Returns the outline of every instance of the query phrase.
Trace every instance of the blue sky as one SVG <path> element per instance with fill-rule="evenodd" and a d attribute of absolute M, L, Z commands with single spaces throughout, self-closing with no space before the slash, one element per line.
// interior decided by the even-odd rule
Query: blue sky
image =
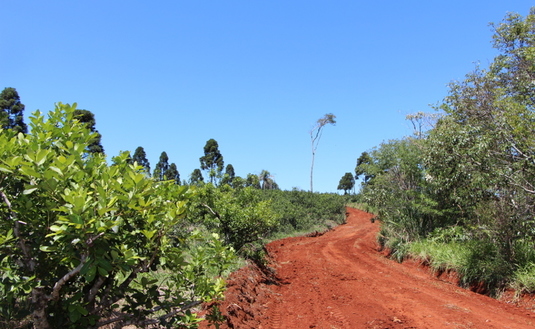
<path fill-rule="evenodd" d="M 497 54 L 491 44 L 492 32 L 488 22 L 500 22 L 507 12 L 528 13 L 532 1 L 410 1 L 178 1 L 3 1 L 0 61 L 0 88 L 15 87 L 26 109 L 26 116 L 38 109 L 45 112 L 51 110 L 56 102 L 73 103 L 94 113 L 106 153 L 110 156 L 143 146 L 153 169 L 162 151 L 176 164 L 183 180 L 197 167 L 207 139 L 215 138 L 226 163 L 232 164 L 240 177 L 268 169 L 282 189 L 309 189 L 311 156 L 310 131 L 316 120 L 328 112 L 337 115 L 337 126 L 326 126 L 317 151 L 314 175 L 314 191 L 336 192 L 337 184 L 345 172 L 353 172 L 358 155 L 382 142 L 412 134 L 405 115 L 420 111 L 433 111 L 429 105 L 436 104 L 447 95 L 449 82 L 461 79 L 479 63 L 485 68 Z"/>

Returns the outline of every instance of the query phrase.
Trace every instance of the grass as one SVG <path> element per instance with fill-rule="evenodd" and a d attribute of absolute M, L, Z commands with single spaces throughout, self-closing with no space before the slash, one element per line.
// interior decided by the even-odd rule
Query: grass
<path fill-rule="evenodd" d="M 431 267 L 435 271 L 446 271 L 451 270 L 460 271 L 467 263 L 471 253 L 469 245 L 465 243 L 455 242 L 444 243 L 427 240 L 421 240 L 411 243 L 408 247 L 408 255 L 412 258 L 423 261 Z"/>

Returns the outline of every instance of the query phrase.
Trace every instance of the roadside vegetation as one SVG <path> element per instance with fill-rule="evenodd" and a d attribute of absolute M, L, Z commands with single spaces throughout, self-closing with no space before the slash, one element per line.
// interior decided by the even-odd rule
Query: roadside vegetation
<path fill-rule="evenodd" d="M 118 328 L 130 325 L 142 327 L 195 327 L 199 320 L 195 313 L 202 302 L 216 302 L 222 298 L 225 287 L 224 278 L 246 260 L 264 263 L 263 244 L 279 233 L 290 234 L 295 231 L 320 230 L 344 221 L 344 197 L 334 194 L 323 194 L 300 191 L 281 191 L 267 170 L 257 175 L 250 174 L 244 179 L 234 175 L 233 167 L 228 164 L 223 174 L 223 158 L 214 139 L 209 140 L 200 159 L 201 167 L 209 177 L 207 184 L 200 169 L 189 182 L 181 180 L 176 165 L 171 163 L 166 152 L 162 153 L 152 175 L 143 148 L 139 147 L 132 158 L 129 152 L 123 152 L 107 162 L 92 113 L 72 105 L 58 103 L 46 118 L 40 111 L 32 114 L 28 128 L 21 119 L 23 106 L 15 90 L 9 87 L 2 95 L 0 148 L 0 328 Z M 207 316 L 214 324 L 221 320 L 216 306 Z"/>
<path fill-rule="evenodd" d="M 535 111 L 535 8 L 528 15 L 508 14 L 500 24 L 491 24 L 494 30 L 493 45 L 500 53 L 487 68 L 476 67 L 464 80 L 450 83 L 449 95 L 436 108 L 437 112 L 432 114 L 418 113 L 408 116 L 414 127 L 414 136 L 390 141 L 361 154 L 357 161 L 356 176 L 361 179 L 361 192 L 358 199 L 379 217 L 382 227 L 378 242 L 391 251 L 391 256 L 401 261 L 406 257 L 418 258 L 440 271 L 452 269 L 459 273 L 463 285 L 483 287 L 482 291 L 495 295 L 507 287 L 513 287 L 519 293 L 535 293 Z"/>

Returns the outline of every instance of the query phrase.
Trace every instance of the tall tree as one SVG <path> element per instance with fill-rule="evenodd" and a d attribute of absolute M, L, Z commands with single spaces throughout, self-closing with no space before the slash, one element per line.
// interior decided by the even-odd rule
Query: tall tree
<path fill-rule="evenodd" d="M 146 159 L 146 154 L 143 147 L 140 146 L 136 148 L 136 149 L 133 156 L 132 161 L 137 163 L 145 168 L 146 173 L 150 176 L 150 164 L 147 158 Z"/>
<path fill-rule="evenodd" d="M 196 168 L 192 173 L 190 176 L 190 179 L 189 184 L 192 185 L 198 185 L 203 183 L 204 181 L 204 177 L 203 179 L 202 173 L 200 169 Z"/>
<path fill-rule="evenodd" d="M 376 173 L 374 172 L 375 166 L 373 166 L 373 161 L 371 157 L 368 152 L 364 152 L 358 157 L 357 162 L 355 170 L 355 179 L 359 179 L 360 176 L 364 176 L 363 183 L 363 185 L 368 183 L 369 180 L 374 177 Z"/>
<path fill-rule="evenodd" d="M 180 185 L 180 175 L 178 171 L 177 167 L 175 163 L 171 163 L 168 169 L 165 173 L 165 175 L 164 175 L 166 180 L 174 180 L 176 185 L 177 184 Z"/>
<path fill-rule="evenodd" d="M 260 174 L 258 175 L 259 181 L 261 185 L 261 189 L 278 189 L 278 186 L 274 180 L 273 177 L 270 172 L 266 170 L 262 170 Z"/>
<path fill-rule="evenodd" d="M 0 94 L 0 127 L 6 129 L 12 129 L 17 132 L 27 133 L 27 126 L 24 122 L 23 117 L 23 113 L 25 106 L 20 102 L 20 98 L 15 88 L 8 87 L 3 90 Z"/>
<path fill-rule="evenodd" d="M 235 177 L 235 173 L 234 168 L 231 163 L 226 166 L 225 173 L 221 181 L 221 184 L 227 184 L 233 187 L 233 181 Z"/>
<path fill-rule="evenodd" d="M 83 109 L 76 109 L 74 112 L 74 118 L 81 122 L 86 124 L 86 126 L 91 132 L 95 133 L 95 136 L 89 144 L 86 150 L 90 153 L 99 153 L 104 154 L 104 149 L 101 143 L 101 135 L 95 127 L 96 123 L 94 114 L 90 111 Z"/>
<path fill-rule="evenodd" d="M 162 152 L 160 156 L 159 161 L 156 165 L 153 175 L 153 176 L 156 180 L 161 181 L 166 180 L 165 175 L 169 168 L 169 162 L 168 164 L 169 159 L 166 152 Z"/>
<path fill-rule="evenodd" d="M 348 172 L 344 174 L 344 175 L 340 180 L 337 189 L 340 190 L 344 190 L 344 194 L 348 194 L 348 190 L 349 192 L 353 188 L 355 184 L 355 180 L 353 176 L 350 172 Z"/>
<path fill-rule="evenodd" d="M 334 114 L 330 113 L 329 114 L 325 114 L 322 118 L 318 119 L 315 125 L 310 131 L 311 142 L 312 158 L 311 164 L 310 183 L 310 191 L 313 192 L 313 173 L 315 156 L 318 145 L 322 135 L 323 127 L 329 124 L 335 125 L 336 123 L 335 119 L 336 117 Z"/>
<path fill-rule="evenodd" d="M 262 188 L 261 187 L 259 177 L 256 175 L 249 173 L 246 178 L 246 187 L 252 187 L 258 189 Z"/>
<path fill-rule="evenodd" d="M 204 155 L 200 159 L 201 169 L 208 171 L 211 183 L 215 183 L 216 179 L 221 173 L 223 169 L 224 164 L 223 157 L 219 150 L 217 141 L 213 139 L 209 139 L 204 147 Z"/>

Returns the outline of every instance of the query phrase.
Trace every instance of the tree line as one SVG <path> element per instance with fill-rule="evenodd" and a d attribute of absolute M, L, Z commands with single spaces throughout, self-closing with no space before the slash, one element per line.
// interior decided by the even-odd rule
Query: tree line
<path fill-rule="evenodd" d="M 379 240 L 398 259 L 413 257 L 422 259 L 441 271 L 452 269 L 458 272 L 464 285 L 478 287 L 481 291 L 495 293 L 507 287 L 513 287 L 520 292 L 535 292 L 535 113 L 535 7 L 526 17 L 516 14 L 508 14 L 500 24 L 491 24 L 494 30 L 493 45 L 500 53 L 487 68 L 477 67 L 461 81 L 452 82 L 449 87 L 449 93 L 432 114 L 418 113 L 407 116 L 414 128 L 414 135 L 398 140 L 392 140 L 359 155 L 354 177 L 361 180 L 360 201 L 378 216 L 382 224 Z M 344 189 L 350 186 L 351 177 L 344 178 L 349 184 L 338 186 Z"/>
<path fill-rule="evenodd" d="M 216 302 L 223 296 L 225 275 L 239 264 L 238 257 L 264 264 L 264 243 L 274 237 L 312 230 L 322 230 L 344 221 L 345 199 L 335 194 L 322 194 L 303 191 L 281 191 L 268 171 L 263 170 L 260 175 L 249 174 L 245 179 L 236 176 L 230 163 L 222 173 L 224 162 L 217 143 L 213 138 L 207 142 L 197 173 L 198 180 L 182 181 L 176 168 L 164 151 L 152 172 L 144 150 L 139 146 L 132 156 L 123 151 L 108 162 L 91 111 L 78 109 L 76 104 L 57 104 L 47 117 L 38 111 L 31 115 L 28 127 L 22 118 L 24 108 L 15 89 L 7 87 L 1 98 L 0 159 L 0 328 L 87 328 L 136 326 L 143 327 L 194 327 L 200 320 L 195 313 L 202 302 Z M 205 318 L 216 324 L 222 320 L 214 306 Z M 201 169 L 205 171 L 208 179 L 205 183 Z"/>

